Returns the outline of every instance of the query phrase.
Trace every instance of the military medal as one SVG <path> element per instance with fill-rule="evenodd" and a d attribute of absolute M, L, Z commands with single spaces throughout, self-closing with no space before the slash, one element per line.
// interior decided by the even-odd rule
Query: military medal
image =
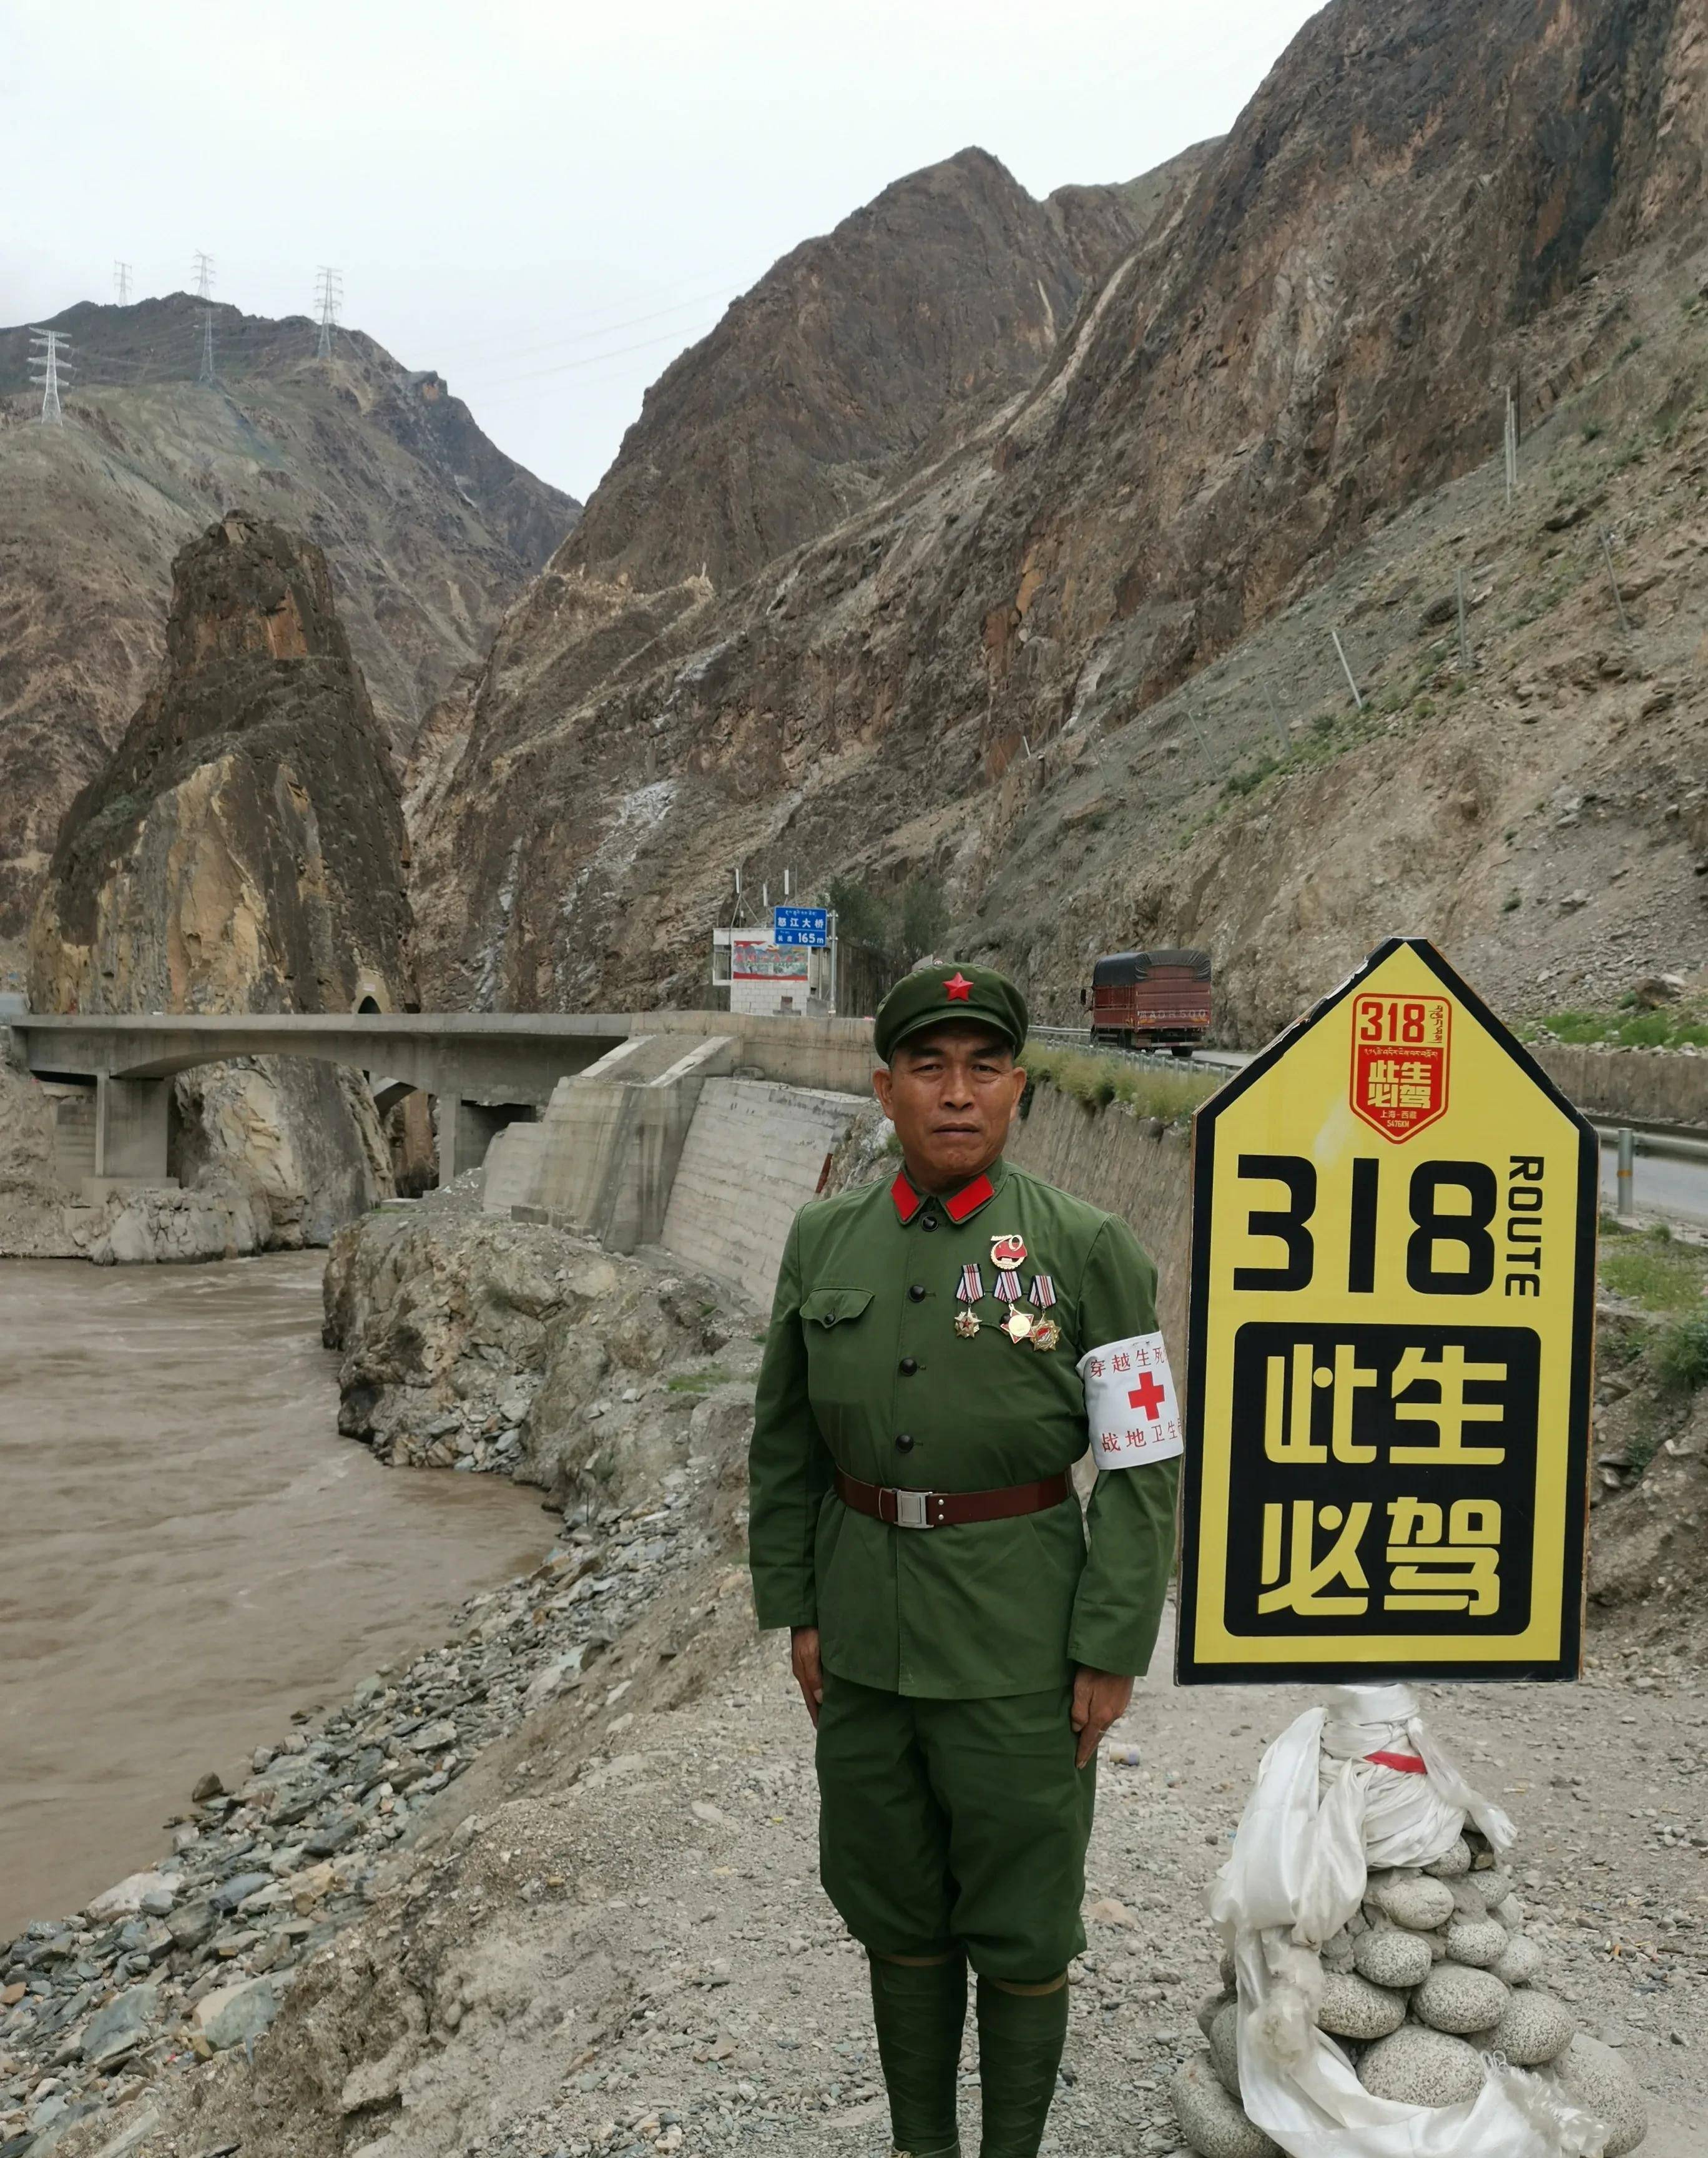
<path fill-rule="evenodd" d="M 1040 1317 L 1031 1327 L 1029 1336 L 1029 1346 L 1041 1353 L 1050 1351 L 1056 1346 L 1060 1338 L 1059 1324 L 1050 1318 Z M 1035 1277 L 1032 1286 L 1030 1300 L 1041 1314 L 1055 1305 L 1057 1298 L 1050 1276 L 1040 1273 Z"/>
<path fill-rule="evenodd" d="M 1031 1313 L 1016 1307 L 1003 1324 L 1002 1329 L 1012 1341 L 1017 1344 L 1025 1340 L 1032 1330 L 1034 1321 Z"/>
<path fill-rule="evenodd" d="M 962 1338 L 969 1340 L 977 1337 L 981 1324 L 974 1308 L 983 1297 L 984 1290 L 981 1269 L 974 1262 L 963 1266 L 956 1298 L 962 1308 L 957 1312 L 954 1323 L 956 1333 Z"/>
<path fill-rule="evenodd" d="M 1024 1344 L 1042 1353 L 1055 1349 L 1060 1337 L 1058 1323 L 1042 1316 L 1057 1300 L 1052 1280 L 1045 1274 L 1035 1275 L 1029 1297 L 1022 1292 L 1019 1273 L 1028 1257 L 1024 1238 L 1017 1234 L 997 1235 L 991 1239 L 991 1256 L 994 1274 L 990 1293 L 1009 1310 L 1005 1318 L 997 1322 L 998 1327 L 1016 1346 Z M 954 1321 L 956 1333 L 964 1339 L 974 1339 L 983 1325 L 975 1309 L 987 1293 L 981 1267 L 975 1262 L 963 1265 L 956 1298 L 962 1307 Z M 1029 1302 L 1036 1307 L 1036 1311 L 1025 1308 Z"/>

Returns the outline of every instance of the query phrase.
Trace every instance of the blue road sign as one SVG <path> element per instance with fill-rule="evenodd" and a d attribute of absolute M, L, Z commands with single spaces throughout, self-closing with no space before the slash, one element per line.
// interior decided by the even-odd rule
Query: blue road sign
<path fill-rule="evenodd" d="M 823 947 L 828 943 L 828 910 L 821 907 L 778 906 L 774 909 L 773 940 L 777 946 L 794 945 Z"/>

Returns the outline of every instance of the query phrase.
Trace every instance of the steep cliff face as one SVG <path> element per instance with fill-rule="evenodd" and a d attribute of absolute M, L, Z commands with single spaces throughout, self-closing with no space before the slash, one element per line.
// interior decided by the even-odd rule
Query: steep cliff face
<path fill-rule="evenodd" d="M 580 506 L 502 455 L 436 374 L 410 373 L 361 333 L 338 333 L 330 362 L 315 359 L 316 327 L 302 319 L 278 323 L 214 307 L 215 385 L 198 382 L 204 337 L 201 305 L 183 294 L 128 307 L 77 306 L 54 321 L 73 341 L 78 368 L 62 428 L 40 426 L 28 387 L 26 329 L 0 330 L 0 987 L 9 987 L 7 941 L 23 935 L 63 813 L 75 794 L 100 772 L 159 663 L 173 553 L 229 507 L 312 531 L 331 560 L 338 601 L 387 734 L 400 750 L 446 684 L 483 650 L 500 613 L 572 527 Z"/>
<path fill-rule="evenodd" d="M 1509 385 L 1525 431 L 1616 356 L 1631 326 L 1585 281 L 1631 265 L 1633 287 L 1675 272 L 1701 199 L 1708 46 L 1686 1 L 1336 0 L 1302 31 L 1232 132 L 1094 294 L 1024 400 L 983 420 L 941 457 L 920 456 L 881 497 L 726 598 L 707 597 L 625 645 L 619 666 L 562 697 L 539 694 L 567 648 L 567 574 L 592 550 L 573 542 L 512 620 L 472 699 L 456 772 L 434 786 L 422 848 L 441 873 L 426 968 L 436 994 L 482 990 L 497 1003 L 639 1003 L 698 995 L 707 934 L 735 864 L 777 881 L 789 863 L 819 880 L 850 868 L 880 884 L 924 867 L 943 879 L 968 942 L 1066 968 L 1074 924 L 1045 936 L 1083 837 L 1040 805 L 1073 799 L 1074 769 L 1107 731 L 1137 725 L 1127 761 L 1161 765 L 1142 715 L 1331 570 L 1388 518 L 1497 452 Z M 1153 896 L 1184 828 L 1111 791 L 1097 816 L 1126 853 L 1123 911 L 1141 875 Z M 998 886 L 1028 817 L 1054 834 L 1024 896 Z"/>
<path fill-rule="evenodd" d="M 926 447 L 1032 383 L 1074 314 L 1084 287 L 1135 245 L 1139 229 L 1120 188 L 1064 190 L 1067 201 L 1035 202 L 993 157 L 972 148 L 897 182 L 825 236 L 802 243 L 734 304 L 709 337 L 679 357 L 653 388 L 564 555 L 561 565 L 654 587 L 705 570 L 719 591 L 743 582 L 763 565 L 869 504 Z"/>
<path fill-rule="evenodd" d="M 319 549 L 281 529 L 231 514 L 181 552 L 175 563 L 165 667 L 101 778 L 80 794 L 66 817 L 32 931 L 30 989 L 37 1009 L 320 1012 L 414 1004 L 402 813 L 390 756 L 334 606 L 328 563 Z M 371 1197 L 386 1175 L 371 1097 L 348 1076 L 316 1066 L 265 1061 L 180 1079 L 178 1161 L 185 1176 L 236 1160 L 262 1181 L 281 1242 L 321 1241 Z"/>

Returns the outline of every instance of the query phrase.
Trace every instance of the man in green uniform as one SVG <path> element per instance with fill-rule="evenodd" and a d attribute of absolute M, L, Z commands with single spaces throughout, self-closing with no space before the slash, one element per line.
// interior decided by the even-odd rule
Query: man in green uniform
<path fill-rule="evenodd" d="M 1013 983 L 987 968 L 929 967 L 896 984 L 875 1018 L 876 1092 L 900 1138 L 904 1167 L 893 1182 L 856 1189 L 800 1211 L 783 1256 L 760 1386 L 751 1458 L 751 1560 L 760 1626 L 792 1629 L 793 1668 L 816 1727 L 823 1886 L 870 1959 L 872 1998 L 896 2149 L 924 2158 L 957 2150 L 956 2083 L 970 1964 L 976 1974 L 983 2158 L 1033 2158 L 1042 2135 L 1066 2032 L 1066 1965 L 1085 1944 L 1080 1914 L 1098 1743 L 1148 1664 L 1173 1554 L 1180 1415 L 1155 1318 L 1155 1270 L 1124 1223 L 1004 1163 L 1002 1152 L 1024 1086 L 1025 1004 Z M 1084 1522 L 1068 1474 L 1090 1443 L 1100 1468 Z"/>

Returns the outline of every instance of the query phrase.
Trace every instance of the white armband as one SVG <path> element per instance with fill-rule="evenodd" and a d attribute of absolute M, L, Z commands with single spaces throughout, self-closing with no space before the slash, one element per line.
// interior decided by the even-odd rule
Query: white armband
<path fill-rule="evenodd" d="M 1084 1383 L 1091 1446 L 1099 1469 L 1117 1469 L 1177 1456 L 1183 1453 L 1183 1427 L 1179 1406 L 1160 1331 L 1098 1346 L 1081 1357 L 1076 1367 Z"/>

